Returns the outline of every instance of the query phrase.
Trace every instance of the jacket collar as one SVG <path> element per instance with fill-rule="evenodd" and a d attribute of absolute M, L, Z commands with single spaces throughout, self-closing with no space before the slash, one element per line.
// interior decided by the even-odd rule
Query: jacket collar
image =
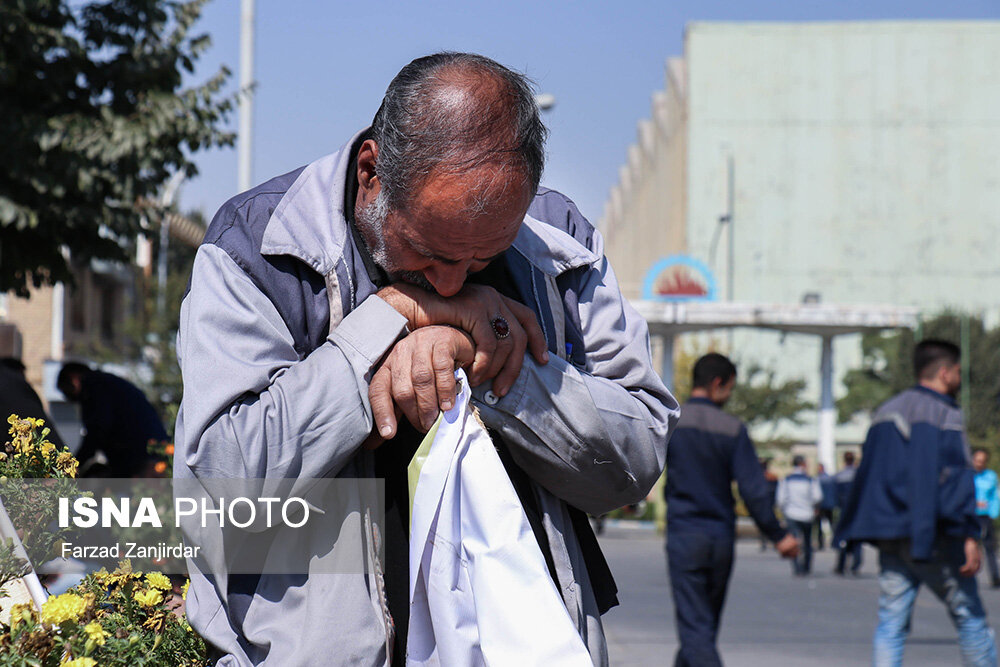
<path fill-rule="evenodd" d="M 547 275 L 556 276 L 569 270 L 595 263 L 599 257 L 575 240 L 572 236 L 553 226 L 526 215 L 522 225 L 511 247 L 521 254 L 534 266 Z"/>
<path fill-rule="evenodd" d="M 718 409 L 719 407 L 716 403 L 705 397 L 692 397 L 688 399 L 688 403 L 701 404 L 710 406 Z"/>
<path fill-rule="evenodd" d="M 913 387 L 914 390 L 924 393 L 944 402 L 952 407 L 958 407 L 957 401 L 953 397 L 946 395 L 919 384 Z"/>
<path fill-rule="evenodd" d="M 330 273 L 344 253 L 348 240 L 348 228 L 344 213 L 344 193 L 352 148 L 367 130 L 362 130 L 352 137 L 341 149 L 310 164 L 305 168 L 282 198 L 269 219 L 262 241 L 261 253 L 265 255 L 289 255 L 301 260 L 323 276 Z"/>
<path fill-rule="evenodd" d="M 267 255 L 290 255 L 299 259 L 324 276 L 333 270 L 349 243 L 353 249 L 344 212 L 344 192 L 347 181 L 347 172 L 353 147 L 368 132 L 367 127 L 357 133 L 339 150 L 308 165 L 284 195 L 270 218 L 262 240 L 261 253 Z M 599 257 L 560 229 L 527 215 L 511 247 L 546 275 L 556 276 L 566 271 L 597 262 Z"/>

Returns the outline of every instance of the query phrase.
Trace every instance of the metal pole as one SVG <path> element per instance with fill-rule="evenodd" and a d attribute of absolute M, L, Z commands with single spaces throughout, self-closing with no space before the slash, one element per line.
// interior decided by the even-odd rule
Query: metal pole
<path fill-rule="evenodd" d="M 960 394 L 961 406 L 965 412 L 966 419 L 968 419 L 971 406 L 970 368 L 971 364 L 970 323 L 970 317 L 968 313 L 963 313 L 960 318 L 961 376 L 962 384 Z"/>
<path fill-rule="evenodd" d="M 170 220 L 167 210 L 172 204 L 179 187 L 183 181 L 185 176 L 184 171 L 177 171 L 168 181 L 161 195 L 160 202 L 161 212 L 160 241 L 157 265 L 157 277 L 158 287 L 156 303 L 156 314 L 158 319 L 161 323 L 166 315 L 166 296 L 168 273 L 168 260 Z"/>
<path fill-rule="evenodd" d="M 238 152 L 238 187 L 241 192 L 249 189 L 252 184 L 253 95 L 254 43 L 255 0 L 241 0 L 240 73 Z"/>
<path fill-rule="evenodd" d="M 834 471 L 836 462 L 834 429 L 836 422 L 835 406 L 833 396 L 833 337 L 825 334 L 822 338 L 821 367 L 821 393 L 820 397 L 818 447 L 817 456 L 819 461 L 829 471 Z"/>
<path fill-rule="evenodd" d="M 727 295 L 730 302 L 734 301 L 734 261 L 735 255 L 734 232 L 734 190 L 735 186 L 734 173 L 734 159 L 731 153 L 727 157 L 727 211 L 726 216 L 729 227 L 728 232 L 728 258 L 727 281 Z"/>
<path fill-rule="evenodd" d="M 674 391 L 675 387 L 674 350 L 675 334 L 671 333 L 660 334 L 661 344 L 661 378 L 664 384 L 669 390 Z"/>
<path fill-rule="evenodd" d="M 40 611 L 48 596 L 41 583 L 27 553 L 7 512 L 1 499 L 0 502 L 0 537 L 11 540 L 14 554 L 17 558 L 22 559 L 27 563 L 30 570 L 22 579 L 25 583 L 36 609 Z"/>

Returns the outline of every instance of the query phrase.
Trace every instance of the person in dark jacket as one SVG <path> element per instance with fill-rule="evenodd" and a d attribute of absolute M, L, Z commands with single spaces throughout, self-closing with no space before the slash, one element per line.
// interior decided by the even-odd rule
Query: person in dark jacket
<path fill-rule="evenodd" d="M 837 508 L 840 516 L 843 516 L 850 494 L 857 471 L 855 454 L 851 452 L 845 452 L 843 457 L 844 467 L 833 476 L 834 482 Z M 862 564 L 862 542 L 854 541 L 849 544 L 835 542 L 838 552 L 837 562 L 834 573 L 838 575 L 844 575 L 846 570 L 847 556 L 851 556 L 851 574 L 858 575 Z"/>
<path fill-rule="evenodd" d="M 698 360 L 694 366 L 691 398 L 682 408 L 680 420 L 667 448 L 667 544 L 668 570 L 673 593 L 680 646 L 674 665 L 710 666 L 722 664 L 715 644 L 734 556 L 735 516 L 732 482 L 737 481 L 740 495 L 761 532 L 774 542 L 782 557 L 793 557 L 798 553 L 799 542 L 781 526 L 773 511 L 773 498 L 744 423 L 720 409 L 730 397 L 736 378 L 736 368 L 729 359 L 712 352 Z"/>
<path fill-rule="evenodd" d="M 826 472 L 824 464 L 820 463 L 817 469 L 817 477 L 822 493 L 822 497 L 814 525 L 816 538 L 817 550 L 822 551 L 825 547 L 826 537 L 824 527 L 824 521 L 829 529 L 829 536 L 832 541 L 834 521 L 834 511 L 836 507 L 835 482 L 832 475 Z"/>
<path fill-rule="evenodd" d="M 777 475 L 770 469 L 771 459 L 766 457 L 761 457 L 759 460 L 764 477 L 767 485 L 768 493 L 770 497 L 770 506 L 773 508 L 776 502 L 777 489 L 780 481 Z M 760 552 L 766 552 L 770 543 L 766 535 L 762 532 L 759 533 L 760 547 Z"/>
<path fill-rule="evenodd" d="M 839 540 L 872 542 L 879 550 L 880 588 L 878 623 L 874 638 L 874 665 L 900 665 L 918 588 L 925 583 L 946 606 L 957 629 L 963 661 L 966 665 L 997 665 L 996 647 L 974 577 L 980 565 L 974 484 L 962 414 L 954 398 L 961 384 L 960 351 L 952 342 L 927 339 L 916 346 L 913 366 L 919 384 L 890 399 L 876 411 L 863 448 L 863 455 L 839 529 Z"/>
<path fill-rule="evenodd" d="M 40 398 L 27 380 L 25 374 L 25 366 L 20 360 L 12 357 L 0 359 L 0 418 L 6 423 L 7 418 L 14 414 L 22 418 L 28 418 L 43 419 L 50 432 L 46 437 L 51 442 L 60 450 L 64 447 L 64 443 L 57 432 L 53 423 L 46 411 Z"/>
<path fill-rule="evenodd" d="M 70 402 L 80 403 L 81 418 L 86 432 L 76 456 L 83 465 L 100 451 L 107 457 L 108 477 L 132 477 L 150 475 L 155 459 L 149 452 L 150 441 L 166 441 L 168 436 L 160 418 L 141 390 L 126 380 L 106 372 L 94 370 L 82 363 L 69 362 L 62 367 L 57 380 L 57 386 Z"/>

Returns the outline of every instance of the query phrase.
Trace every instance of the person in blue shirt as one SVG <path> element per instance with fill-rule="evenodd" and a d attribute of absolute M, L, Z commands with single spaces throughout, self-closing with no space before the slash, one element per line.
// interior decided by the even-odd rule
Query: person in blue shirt
<path fill-rule="evenodd" d="M 960 351 L 956 345 L 942 340 L 923 340 L 914 349 L 914 369 L 918 384 L 890 399 L 877 409 L 863 446 L 862 458 L 836 539 L 871 542 L 879 549 L 879 599 L 878 622 L 873 644 L 873 660 L 875 667 L 900 665 L 919 586 L 926 585 L 944 603 L 957 630 L 964 665 L 996 666 L 997 656 L 995 643 L 974 577 L 980 566 L 975 490 L 962 414 L 954 398 L 961 386 Z"/>
<path fill-rule="evenodd" d="M 735 516 L 732 482 L 736 480 L 740 495 L 759 529 L 774 543 L 782 557 L 793 558 L 798 552 L 799 542 L 782 527 L 773 511 L 773 497 L 744 424 L 737 418 L 722 411 L 722 407 L 730 397 L 736 380 L 736 368 L 729 359 L 719 354 L 711 353 L 699 359 L 694 366 L 691 398 L 682 408 L 680 418 L 667 449 L 665 498 L 667 502 L 667 545 L 668 569 L 673 595 L 680 646 L 675 661 L 676 666 L 714 667 L 722 664 L 715 644 L 734 556 Z"/>
<path fill-rule="evenodd" d="M 998 476 L 992 469 L 988 469 L 989 452 L 983 448 L 978 448 L 973 451 L 973 467 L 975 471 L 976 509 L 977 516 L 981 529 L 981 539 L 986 555 L 986 560 L 991 579 L 991 584 L 994 589 L 1000 587 L 1000 573 L 997 562 L 997 543 L 994 522 L 1000 514 L 1000 495 L 998 495 Z"/>

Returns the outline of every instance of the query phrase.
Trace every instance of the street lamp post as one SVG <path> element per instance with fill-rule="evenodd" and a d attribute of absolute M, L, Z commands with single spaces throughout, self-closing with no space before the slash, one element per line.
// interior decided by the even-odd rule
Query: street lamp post
<path fill-rule="evenodd" d="M 252 184 L 253 94 L 255 0 L 241 0 L 240 65 L 239 117 L 238 142 L 238 189 L 242 192 L 248 190 Z"/>

